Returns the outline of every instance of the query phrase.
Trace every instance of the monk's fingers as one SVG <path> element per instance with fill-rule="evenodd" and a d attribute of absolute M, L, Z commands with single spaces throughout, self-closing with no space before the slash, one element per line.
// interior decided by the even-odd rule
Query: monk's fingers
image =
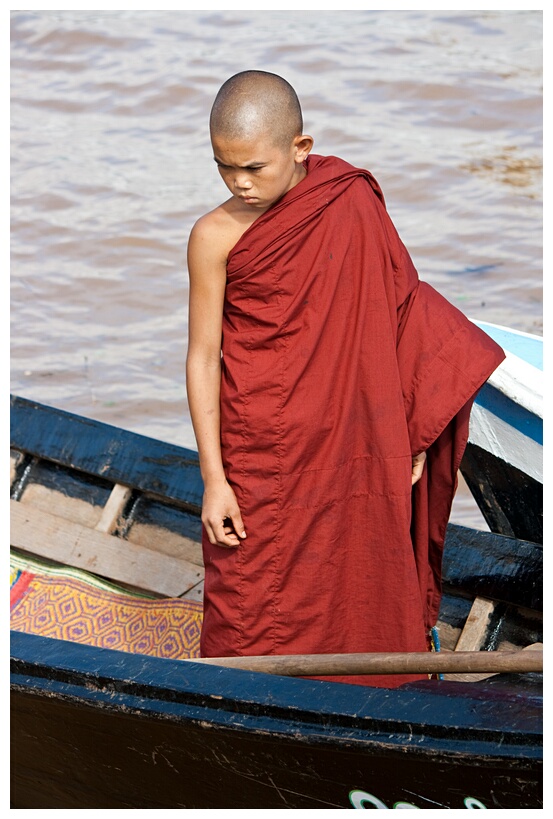
<path fill-rule="evenodd" d="M 218 484 L 214 487 L 205 490 L 202 507 L 202 520 L 210 543 L 229 548 L 234 548 L 239 545 L 240 539 L 246 537 L 239 507 L 233 489 L 225 482 L 222 486 Z"/>
<path fill-rule="evenodd" d="M 228 530 L 232 531 L 241 539 L 246 537 L 246 533 L 240 512 L 237 508 L 235 511 L 230 512 L 224 521 L 225 531 Z"/>
<path fill-rule="evenodd" d="M 231 548 L 235 545 L 232 541 L 231 536 L 225 532 L 225 528 L 222 520 L 215 521 L 205 518 L 201 521 L 204 525 L 208 541 L 214 546 L 223 546 L 227 548 Z"/>
<path fill-rule="evenodd" d="M 203 520 L 208 538 L 211 544 L 220 546 L 226 548 L 236 548 L 239 543 L 239 539 L 232 529 L 222 520 L 214 522 L 207 520 Z"/>
<path fill-rule="evenodd" d="M 245 538 L 246 534 L 241 519 L 239 512 L 238 514 L 231 517 L 230 515 L 223 520 L 223 530 L 227 540 L 227 542 L 230 542 L 234 545 L 238 545 L 241 539 Z"/>
<path fill-rule="evenodd" d="M 233 527 L 232 522 L 229 518 L 225 518 L 223 522 L 223 530 L 226 535 L 228 535 L 234 532 L 234 528 Z"/>
<path fill-rule="evenodd" d="M 418 455 L 413 457 L 412 462 L 412 472 L 411 477 L 412 481 L 412 485 L 419 481 L 422 476 L 426 459 L 426 452 L 423 452 Z"/>

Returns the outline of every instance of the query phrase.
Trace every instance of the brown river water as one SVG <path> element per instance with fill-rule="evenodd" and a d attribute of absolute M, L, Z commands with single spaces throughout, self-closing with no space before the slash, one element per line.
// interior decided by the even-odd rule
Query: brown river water
<path fill-rule="evenodd" d="M 12 11 L 11 16 L 11 391 L 18 395 L 195 449 L 185 392 L 187 321 L 186 243 L 194 220 L 228 196 L 212 160 L 207 125 L 210 106 L 221 83 L 235 72 L 254 67 L 283 75 L 296 88 L 304 109 L 305 131 L 315 137 L 315 153 L 334 154 L 372 171 L 382 186 L 390 213 L 422 276 L 468 316 L 542 334 L 542 11 L 199 11 Z M 451 519 L 486 528 L 465 487 L 461 485 Z"/>

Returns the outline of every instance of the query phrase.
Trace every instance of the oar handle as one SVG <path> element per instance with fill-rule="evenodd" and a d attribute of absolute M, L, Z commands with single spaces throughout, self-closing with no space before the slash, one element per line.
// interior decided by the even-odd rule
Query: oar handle
<path fill-rule="evenodd" d="M 248 656 L 208 658 L 195 659 L 190 661 L 217 666 L 289 676 L 328 676 L 405 674 L 539 672 L 543 672 L 543 651 L 526 649 L 514 651 L 486 651 L 383 653 L 293 655 Z"/>

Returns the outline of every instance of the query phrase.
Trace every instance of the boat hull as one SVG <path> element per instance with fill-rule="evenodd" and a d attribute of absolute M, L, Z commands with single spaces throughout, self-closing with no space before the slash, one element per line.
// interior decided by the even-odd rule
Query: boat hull
<path fill-rule="evenodd" d="M 478 393 L 471 413 L 469 439 L 460 469 L 471 492 L 491 531 L 505 535 L 539 543 L 543 543 L 543 343 L 541 337 L 482 322 L 475 322 L 506 350 L 506 358 Z"/>
<path fill-rule="evenodd" d="M 390 691 L 301 679 L 292 679 L 146 657 L 131 656 L 24 634 L 12 636 L 12 729 L 15 737 L 12 753 L 12 806 L 18 808 L 274 808 L 315 809 L 412 807 L 417 808 L 541 808 L 541 696 L 538 688 L 534 698 L 507 680 L 466 684 L 432 681 L 432 694 L 425 682 Z M 109 654 L 110 677 L 98 675 L 99 667 L 106 671 Z"/>
<path fill-rule="evenodd" d="M 105 615 L 142 592 L 147 601 L 138 607 L 146 619 L 164 602 L 199 604 L 203 566 L 198 563 L 202 485 L 196 453 L 15 397 L 12 401 L 12 545 L 14 565 L 24 566 L 12 584 L 11 683 L 11 796 L 13 808 L 285 808 L 294 809 L 402 808 L 541 808 L 542 777 L 541 674 L 499 675 L 474 682 L 435 679 L 390 690 L 265 674 L 213 666 L 130 647 L 132 634 L 122 635 L 130 619 L 117 617 L 115 631 L 99 612 L 98 601 L 106 603 Z M 443 592 L 438 628 L 442 651 L 498 651 L 538 645 L 542 642 L 542 547 L 538 544 L 449 524 L 444 555 Z M 164 619 L 154 620 L 156 649 L 164 649 Z"/>
<path fill-rule="evenodd" d="M 543 540 L 543 484 L 524 471 L 490 453 L 487 449 L 476 445 L 469 441 L 462 460 L 461 471 L 468 487 L 491 531 L 512 537 L 519 538 L 541 544 Z"/>

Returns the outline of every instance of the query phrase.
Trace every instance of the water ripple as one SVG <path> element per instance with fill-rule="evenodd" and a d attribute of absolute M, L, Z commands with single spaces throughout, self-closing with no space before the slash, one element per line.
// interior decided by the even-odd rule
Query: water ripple
<path fill-rule="evenodd" d="M 12 287 L 12 389 L 15 393 L 192 447 L 194 443 L 186 403 L 184 377 L 187 323 L 186 240 L 194 220 L 227 196 L 212 161 L 207 125 L 212 100 L 222 81 L 236 71 L 255 67 L 283 74 L 297 89 L 303 104 L 307 132 L 315 137 L 315 152 L 340 155 L 354 164 L 369 168 L 383 186 L 388 208 L 422 275 L 469 315 L 531 332 L 541 332 L 542 83 L 540 11 L 29 11 L 11 13 Z"/>

